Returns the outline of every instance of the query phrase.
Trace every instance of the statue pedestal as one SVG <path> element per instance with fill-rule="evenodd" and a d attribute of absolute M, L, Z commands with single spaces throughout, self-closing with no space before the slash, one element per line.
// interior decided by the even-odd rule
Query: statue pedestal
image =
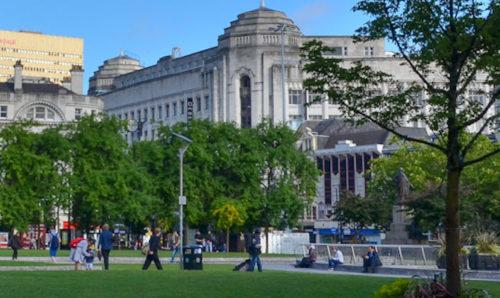
<path fill-rule="evenodd" d="M 393 221 L 390 226 L 390 230 L 386 232 L 386 237 L 383 243 L 386 244 L 409 244 L 409 234 L 407 230 L 407 226 L 412 222 L 410 218 L 404 210 L 403 212 L 403 207 L 399 205 L 394 205 L 392 213 L 393 215 Z"/>

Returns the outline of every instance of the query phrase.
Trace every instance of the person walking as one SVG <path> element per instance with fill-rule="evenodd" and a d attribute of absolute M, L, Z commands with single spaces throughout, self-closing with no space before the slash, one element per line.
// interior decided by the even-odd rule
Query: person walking
<path fill-rule="evenodd" d="M 109 229 L 109 225 L 105 223 L 102 227 L 102 231 L 99 237 L 99 239 L 98 248 L 102 255 L 104 263 L 105 270 L 109 270 L 109 255 L 113 245 L 114 240 L 113 235 Z"/>
<path fill-rule="evenodd" d="M 52 227 L 50 230 L 49 239 L 49 248 L 51 261 L 52 263 L 56 263 L 56 258 L 58 248 L 59 250 L 61 239 L 59 233 L 58 233 L 54 230 L 56 229 Z"/>
<path fill-rule="evenodd" d="M 170 263 L 172 263 L 176 260 L 175 259 L 176 254 L 180 252 L 180 237 L 176 230 L 174 230 L 172 236 L 173 251 L 172 256 Z"/>
<path fill-rule="evenodd" d="M 254 233 L 251 237 L 251 243 L 249 248 L 250 258 L 250 263 L 248 271 L 253 273 L 255 265 L 256 263 L 257 265 L 258 271 L 262 273 L 262 266 L 260 258 L 261 250 L 260 230 L 261 229 L 257 228 Z"/>
<path fill-rule="evenodd" d="M 161 233 L 161 229 L 157 227 L 156 229 L 155 227 L 155 233 L 149 240 L 149 251 L 146 257 L 146 259 L 142 269 L 147 270 L 148 269 L 151 262 L 153 260 L 158 270 L 163 270 L 162 265 L 159 259 L 158 253 L 159 247 L 160 249 Z"/>
<path fill-rule="evenodd" d="M 9 241 L 9 245 L 13 250 L 12 260 L 17 260 L 18 256 L 18 249 L 20 249 L 22 248 L 22 244 L 19 232 L 16 232 Z"/>

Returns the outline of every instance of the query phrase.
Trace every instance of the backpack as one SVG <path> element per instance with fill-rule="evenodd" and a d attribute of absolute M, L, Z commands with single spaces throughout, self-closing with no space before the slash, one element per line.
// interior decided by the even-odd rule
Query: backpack
<path fill-rule="evenodd" d="M 51 234 L 50 245 L 50 249 L 58 249 L 59 247 L 59 238 L 57 233 L 53 233 Z"/>
<path fill-rule="evenodd" d="M 81 237 L 77 237 L 79 238 L 76 238 L 72 240 L 71 240 L 69 244 L 70 248 L 75 249 L 80 241 L 84 240 L 85 239 Z"/>

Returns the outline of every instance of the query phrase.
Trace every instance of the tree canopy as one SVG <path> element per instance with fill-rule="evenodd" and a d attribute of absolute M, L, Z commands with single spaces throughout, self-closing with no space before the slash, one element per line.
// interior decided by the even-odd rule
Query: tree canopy
<path fill-rule="evenodd" d="M 493 107 L 500 93 L 499 85 L 500 43 L 500 6 L 498 0 L 485 1 L 465 0 L 425 0 L 413 1 L 391 0 L 361 0 L 353 9 L 368 14 L 371 20 L 357 30 L 357 39 L 362 42 L 385 37 L 399 49 L 398 61 L 416 76 L 416 80 L 405 84 L 392 75 L 376 69 L 357 58 L 343 64 L 342 60 L 327 57 L 324 53 L 333 51 L 316 40 L 304 46 L 304 57 L 308 61 L 304 68 L 311 77 L 304 82 L 308 89 L 315 93 L 324 93 L 338 105 L 344 116 L 356 123 L 373 122 L 403 138 L 435 148 L 446 157 L 446 217 L 445 224 L 447 248 L 447 287 L 455 297 L 460 290 L 459 253 L 460 204 L 459 187 L 460 177 L 464 168 L 479 162 L 499 152 L 500 148 L 496 147 L 474 158 L 468 153 L 481 134 L 488 129 L 496 129 L 500 115 Z M 414 139 L 395 130 L 407 120 L 411 122 L 420 121 L 431 130 L 439 142 Z M 427 98 L 425 108 L 415 99 L 423 91 Z M 388 86 L 393 91 L 382 95 L 373 90 L 380 90 L 381 85 Z M 459 137 L 468 129 L 474 131 L 472 138 L 466 140 Z M 486 99 L 482 101 L 469 92 L 481 95 Z"/>

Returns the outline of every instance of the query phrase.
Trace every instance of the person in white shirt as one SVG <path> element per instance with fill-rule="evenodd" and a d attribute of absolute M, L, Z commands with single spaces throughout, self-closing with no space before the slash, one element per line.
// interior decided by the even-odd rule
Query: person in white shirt
<path fill-rule="evenodd" d="M 344 258 L 343 253 L 337 248 L 339 247 L 333 247 L 333 251 L 334 253 L 333 258 L 329 259 L 329 270 L 332 271 L 334 270 L 337 265 L 345 263 L 344 262 Z"/>

